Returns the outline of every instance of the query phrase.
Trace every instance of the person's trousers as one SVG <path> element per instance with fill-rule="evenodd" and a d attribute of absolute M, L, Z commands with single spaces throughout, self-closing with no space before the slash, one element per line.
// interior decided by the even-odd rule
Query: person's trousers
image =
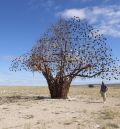
<path fill-rule="evenodd" d="M 105 103 L 106 99 L 106 92 L 100 91 L 101 95 L 102 98 L 103 96 L 103 100 Z"/>

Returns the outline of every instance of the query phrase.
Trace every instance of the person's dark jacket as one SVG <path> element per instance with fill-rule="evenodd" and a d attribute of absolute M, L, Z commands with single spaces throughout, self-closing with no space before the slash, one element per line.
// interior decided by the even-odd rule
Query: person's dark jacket
<path fill-rule="evenodd" d="M 109 89 L 107 87 L 103 82 L 101 86 L 101 91 L 104 92 L 105 92 Z"/>

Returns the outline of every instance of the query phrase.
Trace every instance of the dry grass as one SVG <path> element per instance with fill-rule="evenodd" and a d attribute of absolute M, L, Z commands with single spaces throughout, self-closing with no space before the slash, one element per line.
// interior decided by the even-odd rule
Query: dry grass
<path fill-rule="evenodd" d="M 37 96 L 41 95 L 42 97 L 42 95 L 47 96 L 49 95 L 49 92 L 47 87 L 26 87 L 28 86 L 24 87 L 22 86 L 17 87 L 13 86 L 15 87 L 9 87 L 5 86 L 7 87 L 0 87 L 0 97 L 3 96 L 1 97 L 6 96 L 24 96 L 37 95 L 35 96 L 39 95 Z M 98 95 L 100 88 L 100 87 L 88 88 L 88 86 L 72 86 L 70 89 L 69 95 L 75 96 L 76 95 L 83 95 L 92 96 L 90 95 L 94 96 L 98 96 Z M 120 87 L 118 86 L 111 86 L 110 88 L 109 86 L 108 95 L 108 96 L 113 97 L 120 97 Z"/>
<path fill-rule="evenodd" d="M 48 99 L 49 95 L 49 92 L 47 87 L 0 87 L 0 101 L 1 111 L 0 109 L 1 114 L 12 113 L 11 111 L 14 106 L 18 108 L 18 112 L 16 109 L 16 112 L 20 119 L 23 119 L 24 123 L 20 125 L 14 125 L 10 127 L 12 128 L 17 127 L 14 129 L 48 129 L 50 125 L 51 127 L 52 128 L 52 125 L 56 124 L 56 126 L 60 125 L 60 128 L 64 128 L 68 129 L 70 126 L 70 129 L 120 129 L 120 97 L 120 87 L 109 87 L 109 89 L 107 93 L 107 103 L 105 104 L 102 103 L 102 99 L 99 93 L 100 87 L 88 88 L 90 87 L 84 86 L 79 86 L 81 87 L 76 86 L 70 88 L 69 97 L 70 95 L 71 100 L 61 100 L 59 101 L 55 100 L 50 100 Z M 47 118 L 50 115 L 55 118 L 53 121 L 53 123 L 48 120 L 46 124 L 46 119 L 45 118 L 42 122 L 42 119 L 38 119 L 35 121 L 36 117 L 41 118 L 39 115 L 33 113 L 36 109 L 37 111 L 38 112 L 47 113 Z M 0 122 L 4 121 L 5 117 L 6 116 L 1 116 L 0 118 Z M 33 106 L 34 108 L 33 112 L 31 112 Z M 61 121 L 59 117 L 63 119 Z M 44 104 L 48 104 L 47 106 Z M 29 113 L 26 111 L 30 111 Z"/>
<path fill-rule="evenodd" d="M 118 110 L 106 109 L 102 111 L 100 116 L 102 120 L 103 119 L 113 119 L 119 117 L 120 117 L 120 111 Z"/>
<path fill-rule="evenodd" d="M 48 95 L 49 93 L 49 92 L 47 87 L 31 87 L 33 86 L 29 87 L 25 86 L 27 87 L 21 86 L 17 87 L 13 86 L 15 87 L 9 87 L 5 86 L 7 87 L 0 87 L 0 96 L 20 96 L 35 95 Z"/>
<path fill-rule="evenodd" d="M 83 86 L 79 87 L 77 86 L 75 87 L 71 87 L 70 89 L 70 93 L 68 94 L 73 95 L 84 95 L 91 96 L 92 94 L 93 97 L 98 96 L 100 90 L 100 86 L 97 86 L 93 88 L 88 88 L 88 86 Z M 120 97 L 120 86 L 112 86 L 108 87 L 108 93 L 107 91 L 108 96 L 113 97 Z"/>
<path fill-rule="evenodd" d="M 119 125 L 114 123 L 108 123 L 101 128 L 103 129 L 119 129 Z"/>

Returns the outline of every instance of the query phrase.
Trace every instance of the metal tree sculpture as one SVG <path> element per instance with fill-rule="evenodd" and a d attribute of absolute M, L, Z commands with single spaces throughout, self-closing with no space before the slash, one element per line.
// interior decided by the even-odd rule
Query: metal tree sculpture
<path fill-rule="evenodd" d="M 51 27 L 37 42 L 33 47 L 31 51 L 26 54 L 22 56 L 17 58 L 13 61 L 11 69 L 14 70 L 21 70 L 22 67 L 26 70 L 41 72 L 46 79 L 47 81 L 51 97 L 52 98 L 67 98 L 68 90 L 69 92 L 70 85 L 73 79 L 78 76 L 84 78 L 90 78 L 100 76 L 103 78 L 110 79 L 113 75 L 117 80 L 117 77 L 120 73 L 116 70 L 118 66 L 117 66 L 115 62 L 117 62 L 112 58 L 111 51 L 111 50 L 107 44 L 103 35 L 98 32 L 100 31 L 93 29 L 92 25 L 88 25 L 86 21 L 82 21 L 78 18 L 74 17 L 74 18 L 68 20 L 62 19 L 58 20 L 58 22 Z"/>

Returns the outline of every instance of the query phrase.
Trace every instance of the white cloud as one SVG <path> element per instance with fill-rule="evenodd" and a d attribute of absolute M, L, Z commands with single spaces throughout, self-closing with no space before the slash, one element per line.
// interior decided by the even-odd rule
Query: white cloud
<path fill-rule="evenodd" d="M 78 9 L 70 9 L 66 10 L 64 12 L 60 13 L 58 13 L 64 17 L 68 17 L 67 18 L 71 17 L 78 16 L 82 19 L 86 18 L 86 13 L 84 9 L 76 10 Z"/>
<path fill-rule="evenodd" d="M 97 6 L 89 8 L 87 7 L 88 8 L 76 9 L 67 9 L 63 11 L 58 13 L 58 15 L 63 16 L 61 17 L 69 18 L 75 16 L 81 17 L 79 18 L 82 19 L 87 19 L 90 24 L 94 24 L 98 26 L 100 29 L 102 33 L 115 37 L 120 37 L 120 6 L 116 5 L 112 6 L 102 7 L 99 7 Z"/>

